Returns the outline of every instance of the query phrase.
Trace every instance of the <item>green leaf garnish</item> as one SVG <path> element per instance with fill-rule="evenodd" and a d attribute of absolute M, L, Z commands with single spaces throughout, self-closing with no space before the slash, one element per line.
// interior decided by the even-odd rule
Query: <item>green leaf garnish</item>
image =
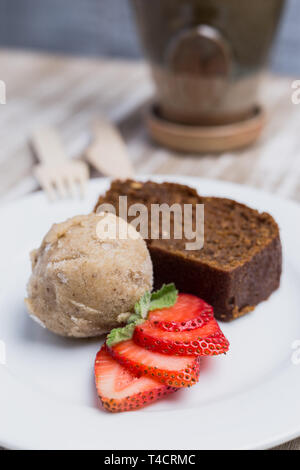
<path fill-rule="evenodd" d="M 140 316 L 136 314 L 132 314 L 132 316 L 131 314 L 127 321 L 128 324 L 133 323 L 134 323 L 141 318 L 140 317 Z"/>
<path fill-rule="evenodd" d="M 134 308 L 136 315 L 137 315 L 141 318 L 146 318 L 149 310 L 150 303 L 152 296 L 150 292 L 149 291 L 145 293 L 135 305 Z"/>
<path fill-rule="evenodd" d="M 176 303 L 178 292 L 173 282 L 169 284 L 163 285 L 161 289 L 151 294 L 151 299 L 149 309 L 149 311 L 152 311 L 158 309 L 168 308 L 172 306 Z"/>
<path fill-rule="evenodd" d="M 123 327 L 113 329 L 107 336 L 106 343 L 109 347 L 110 347 L 118 343 L 126 340 L 131 338 L 136 325 L 135 323 L 131 323 Z"/>
<path fill-rule="evenodd" d="M 174 284 L 172 282 L 171 284 L 163 285 L 161 289 L 151 294 L 150 292 L 146 292 L 135 305 L 134 310 L 136 312 L 130 315 L 127 321 L 127 325 L 123 327 L 113 329 L 107 336 L 106 340 L 106 344 L 110 347 L 120 342 L 128 340 L 132 338 L 136 326 L 144 322 L 147 318 L 149 312 L 158 309 L 168 308 L 172 306 L 176 303 L 178 292 Z"/>

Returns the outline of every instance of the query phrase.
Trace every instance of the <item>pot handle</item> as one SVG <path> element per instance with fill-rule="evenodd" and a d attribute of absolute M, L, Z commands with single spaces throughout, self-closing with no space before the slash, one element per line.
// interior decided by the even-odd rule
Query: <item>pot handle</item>
<path fill-rule="evenodd" d="M 227 41 L 219 31 L 210 25 L 201 24 L 193 28 L 183 31 L 172 40 L 166 52 L 166 61 L 169 68 L 174 72 L 178 74 L 191 74 L 207 78 L 222 78 L 226 80 L 230 72 L 231 64 L 231 53 L 229 45 Z"/>

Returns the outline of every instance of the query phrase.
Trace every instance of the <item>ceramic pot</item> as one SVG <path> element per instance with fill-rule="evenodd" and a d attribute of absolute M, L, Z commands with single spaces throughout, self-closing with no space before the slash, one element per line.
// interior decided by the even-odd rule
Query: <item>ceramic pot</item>
<path fill-rule="evenodd" d="M 257 92 L 260 79 L 281 15 L 284 0 L 132 0 L 140 37 L 150 64 L 156 88 L 156 96 L 157 110 L 163 118 L 176 123 L 199 125 L 214 125 L 234 123 L 251 118 L 257 104 Z"/>

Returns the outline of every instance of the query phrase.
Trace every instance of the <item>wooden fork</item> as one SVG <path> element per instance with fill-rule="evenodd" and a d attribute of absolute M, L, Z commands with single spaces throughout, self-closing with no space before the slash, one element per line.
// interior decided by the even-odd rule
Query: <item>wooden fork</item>
<path fill-rule="evenodd" d="M 58 197 L 63 198 L 69 196 L 74 197 L 77 192 L 77 188 L 79 185 L 79 193 L 83 196 L 86 182 L 89 177 L 89 170 L 86 162 L 70 160 L 66 157 L 61 140 L 57 132 L 54 128 L 48 127 L 36 131 L 31 138 L 31 144 L 36 155 L 40 163 L 34 167 L 34 174 L 41 186 L 46 192 L 50 200 L 54 200 Z"/>

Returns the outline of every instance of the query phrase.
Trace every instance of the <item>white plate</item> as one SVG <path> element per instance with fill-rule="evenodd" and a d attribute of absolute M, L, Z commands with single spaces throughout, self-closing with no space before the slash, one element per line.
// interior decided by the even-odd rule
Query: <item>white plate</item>
<path fill-rule="evenodd" d="M 198 384 L 190 390 L 180 391 L 167 399 L 139 411 L 112 415 L 100 410 L 93 382 L 93 361 L 101 343 L 100 339 L 84 340 L 73 340 L 57 337 L 33 322 L 26 313 L 23 301 L 26 283 L 30 273 L 29 251 L 38 245 L 51 224 L 76 214 L 90 212 L 98 195 L 106 189 L 108 181 L 101 179 L 90 183 L 87 198 L 83 201 L 67 201 L 49 204 L 41 192 L 0 209 L 1 231 L 0 257 L 1 261 L 0 284 L 0 339 L 6 344 L 6 366 L 0 364 L 0 444 L 9 448 L 39 449 L 258 449 L 270 447 L 300 435 L 300 366 L 299 362 L 300 318 L 300 209 L 298 205 L 249 188 L 216 181 L 183 177 L 169 178 L 155 176 L 156 181 L 170 180 L 194 186 L 202 194 L 230 197 L 273 214 L 280 225 L 284 249 L 284 270 L 280 289 L 267 301 L 258 306 L 254 312 L 229 324 L 223 323 L 222 327 L 231 344 L 230 352 L 225 356 L 207 359 Z"/>

